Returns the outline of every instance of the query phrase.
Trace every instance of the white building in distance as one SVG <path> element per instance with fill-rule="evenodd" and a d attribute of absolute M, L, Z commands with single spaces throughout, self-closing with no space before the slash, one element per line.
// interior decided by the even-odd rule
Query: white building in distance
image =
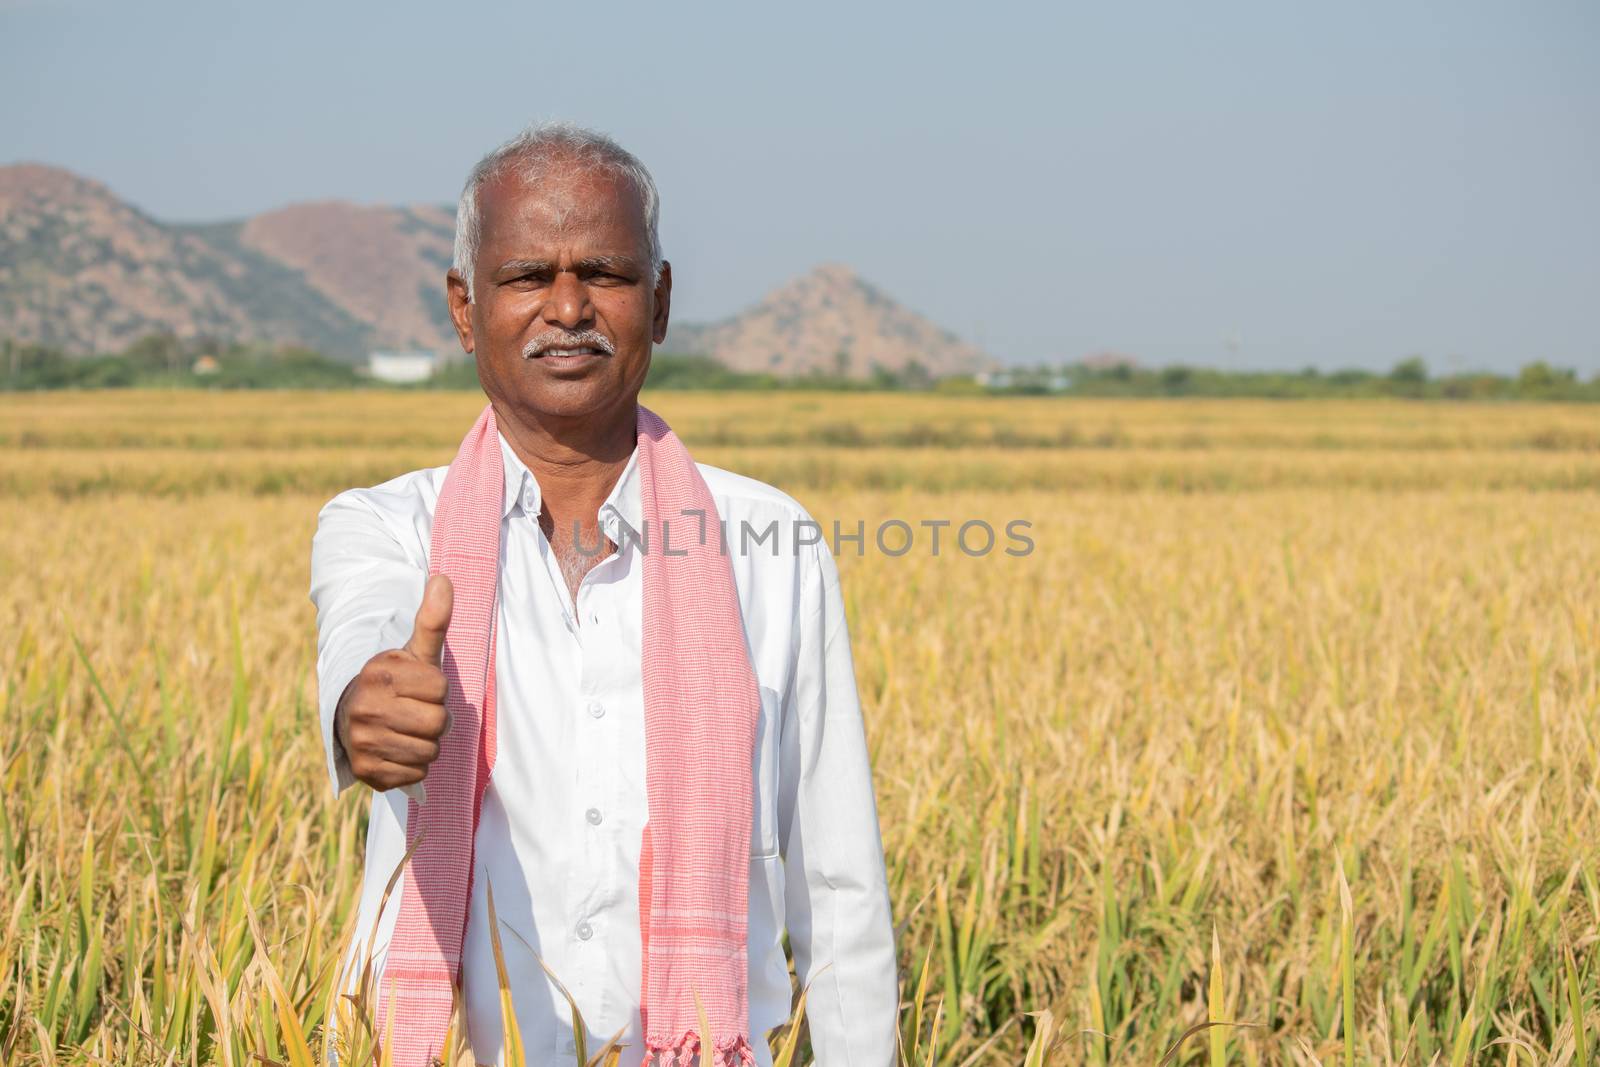
<path fill-rule="evenodd" d="M 368 358 L 368 374 L 373 379 L 392 384 L 412 384 L 426 381 L 432 377 L 439 363 L 438 359 L 433 353 L 425 351 L 373 351 Z"/>

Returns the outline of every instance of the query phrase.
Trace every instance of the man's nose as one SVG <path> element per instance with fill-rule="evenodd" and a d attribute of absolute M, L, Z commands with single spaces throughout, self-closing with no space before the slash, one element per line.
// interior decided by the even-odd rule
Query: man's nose
<path fill-rule="evenodd" d="M 569 329 L 582 328 L 592 320 L 593 310 L 586 287 L 572 271 L 558 271 L 553 279 L 549 294 L 543 308 L 543 317 L 547 322 Z"/>

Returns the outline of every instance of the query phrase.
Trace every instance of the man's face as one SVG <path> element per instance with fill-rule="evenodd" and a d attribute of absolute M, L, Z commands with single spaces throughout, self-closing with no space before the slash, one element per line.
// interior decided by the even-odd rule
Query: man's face
<path fill-rule="evenodd" d="M 601 169 L 549 167 L 554 176 L 529 184 L 510 170 L 482 185 L 478 197 L 481 228 L 472 302 L 467 301 L 465 284 L 452 272 L 449 283 L 451 313 L 464 348 L 475 353 L 480 381 L 489 397 L 504 411 L 527 413 L 535 419 L 600 417 L 632 408 L 648 368 L 651 346 L 666 336 L 671 281 L 670 267 L 664 264 L 660 281 L 652 285 L 647 229 L 639 196 L 629 180 Z"/>

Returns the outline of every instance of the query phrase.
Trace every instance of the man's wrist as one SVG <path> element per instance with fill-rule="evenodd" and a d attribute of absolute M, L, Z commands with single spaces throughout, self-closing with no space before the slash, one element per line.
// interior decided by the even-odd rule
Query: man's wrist
<path fill-rule="evenodd" d="M 347 722 L 346 703 L 359 677 L 359 673 L 347 683 L 335 706 L 333 719 L 332 740 L 335 762 L 349 767 L 349 757 L 345 739 L 345 730 Z"/>

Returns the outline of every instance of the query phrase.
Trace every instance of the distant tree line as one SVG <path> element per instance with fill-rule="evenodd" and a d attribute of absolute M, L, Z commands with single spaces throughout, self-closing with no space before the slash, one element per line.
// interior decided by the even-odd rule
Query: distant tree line
<path fill-rule="evenodd" d="M 1355 398 L 1396 397 L 1410 399 L 1600 401 L 1600 372 L 1583 381 L 1575 371 L 1536 360 L 1512 375 L 1468 371 L 1434 377 L 1420 357 L 1407 358 L 1386 372 L 1351 369 L 1325 372 L 1309 367 L 1299 372 L 1227 370 L 1181 365 L 1147 368 L 1125 363 L 1109 366 L 1063 364 L 1016 367 L 982 375 L 937 378 L 915 362 L 898 371 L 874 365 L 866 378 L 843 374 L 843 359 L 833 369 L 788 377 L 734 370 L 706 356 L 656 352 L 646 384 L 653 389 L 738 390 L 927 391 L 959 395 L 1057 395 L 1087 397 Z M 354 365 L 302 347 L 186 340 L 160 334 L 142 338 L 118 353 L 85 356 L 30 342 L 0 341 L 0 388 L 11 390 L 140 387 L 259 388 L 479 388 L 471 359 L 446 365 L 427 383 L 400 387 L 373 381 Z"/>
<path fill-rule="evenodd" d="M 987 392 L 1113 397 L 1350 398 L 1388 397 L 1454 400 L 1544 400 L 1578 402 L 1600 401 L 1600 372 L 1583 381 L 1574 370 L 1539 361 L 1526 364 L 1513 376 L 1473 370 L 1434 377 L 1421 357 L 1409 357 L 1386 372 L 1352 369 L 1323 372 L 1311 366 L 1300 371 L 1225 370 L 1183 365 L 1147 368 L 1124 364 L 1107 367 L 1045 366 L 1009 370 L 989 378 Z"/>
<path fill-rule="evenodd" d="M 139 339 L 119 353 L 79 357 L 50 346 L 10 341 L 0 342 L 0 386 L 13 390 L 138 387 L 279 388 L 340 388 L 363 382 L 353 366 L 308 349 L 292 346 L 222 344 L 183 340 L 168 334 L 156 334 Z"/>

